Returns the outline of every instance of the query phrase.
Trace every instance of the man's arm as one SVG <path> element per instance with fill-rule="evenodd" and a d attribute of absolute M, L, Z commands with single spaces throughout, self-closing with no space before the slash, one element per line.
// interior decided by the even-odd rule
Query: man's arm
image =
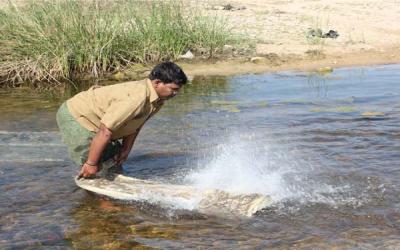
<path fill-rule="evenodd" d="M 106 146 L 110 141 L 112 136 L 112 131 L 107 128 L 104 124 L 101 124 L 99 130 L 94 137 L 91 143 L 87 160 L 83 165 L 78 177 L 83 177 L 85 178 L 90 177 L 95 174 L 98 170 L 98 163 L 104 150 Z"/>
<path fill-rule="evenodd" d="M 142 127 L 138 128 L 136 132 L 127 136 L 123 138 L 122 147 L 122 149 L 118 156 L 117 155 L 116 161 L 117 165 L 122 165 L 122 164 L 127 158 L 133 146 L 138 134 L 139 134 L 141 128 Z"/>
<path fill-rule="evenodd" d="M 122 165 L 122 164 L 127 158 L 132 148 L 137 137 L 137 136 L 145 123 L 143 123 L 136 131 L 136 132 L 123 138 L 123 143 L 121 152 L 118 155 L 115 160 L 117 165 Z M 149 115 L 145 121 L 146 122 L 156 113 L 158 112 L 161 106 L 159 106 L 159 108 L 154 112 Z"/>

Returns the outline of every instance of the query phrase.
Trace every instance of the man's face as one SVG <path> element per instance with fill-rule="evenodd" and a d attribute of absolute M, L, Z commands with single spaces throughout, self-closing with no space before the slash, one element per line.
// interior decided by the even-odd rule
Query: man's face
<path fill-rule="evenodd" d="M 158 82 L 156 88 L 155 88 L 158 95 L 160 99 L 165 100 L 169 99 L 175 96 L 179 91 L 181 87 L 181 86 L 173 82 L 172 83 L 168 83 Z"/>

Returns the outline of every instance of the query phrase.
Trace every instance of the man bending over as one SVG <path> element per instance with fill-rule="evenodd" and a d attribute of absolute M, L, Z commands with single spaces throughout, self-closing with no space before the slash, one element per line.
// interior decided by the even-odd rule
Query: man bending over
<path fill-rule="evenodd" d="M 103 169 L 105 173 L 111 168 L 121 168 L 122 163 L 126 160 L 138 134 L 144 123 L 161 109 L 165 101 L 175 96 L 187 81 L 186 75 L 179 66 L 171 62 L 163 62 L 154 67 L 147 79 L 122 83 L 106 86 L 94 86 L 87 90 L 79 93 L 62 104 L 57 113 L 57 123 L 61 133 L 63 142 L 67 144 L 70 157 L 81 169 L 78 177 L 90 178 Z"/>

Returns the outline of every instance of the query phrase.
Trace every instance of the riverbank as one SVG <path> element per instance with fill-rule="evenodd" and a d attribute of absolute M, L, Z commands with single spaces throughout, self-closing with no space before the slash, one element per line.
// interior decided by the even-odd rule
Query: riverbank
<path fill-rule="evenodd" d="M 283 55 L 275 57 L 275 59 L 269 59 L 256 63 L 250 62 L 251 58 L 240 58 L 228 60 L 221 60 L 210 63 L 211 62 L 199 62 L 195 63 L 181 62 L 179 63 L 184 69 L 187 74 L 191 76 L 200 75 L 210 76 L 215 75 L 229 76 L 245 74 L 273 72 L 291 70 L 300 70 L 316 72 L 320 72 L 329 71 L 335 68 L 357 66 L 363 66 L 385 64 L 396 64 L 400 62 L 400 51 L 396 48 L 387 47 L 387 51 L 362 51 L 347 53 L 343 53 L 336 55 L 328 55 L 321 59 L 314 59 L 306 56 L 294 55 Z"/>
<path fill-rule="evenodd" d="M 147 46 L 139 47 L 146 52 L 133 55 L 124 55 L 122 63 L 118 58 L 109 56 L 102 50 L 98 53 L 97 49 L 103 46 L 96 46 L 88 52 L 81 50 L 77 53 L 65 55 L 65 48 L 57 58 L 68 58 L 68 63 L 50 67 L 51 70 L 40 70 L 27 67 L 15 71 L 7 69 L 7 78 L 21 80 L 53 79 L 55 72 L 61 71 L 57 76 L 68 78 L 71 71 L 81 72 L 85 79 L 97 78 L 121 81 L 144 78 L 153 64 L 167 58 L 178 58 L 187 51 L 186 46 L 195 48 L 185 58 L 176 60 L 190 76 L 201 75 L 220 75 L 224 76 L 290 70 L 325 71 L 340 67 L 381 64 L 394 64 L 400 62 L 400 29 L 397 24 L 400 19 L 400 10 L 398 1 L 387 1 L 377 2 L 373 0 L 322 0 L 316 1 L 294 0 L 256 1 L 244 0 L 227 1 L 223 0 L 201 1 L 181 0 L 179 4 L 183 19 L 188 16 L 197 21 L 195 14 L 206 17 L 212 21 L 200 32 L 198 28 L 188 32 L 179 32 L 171 37 L 179 38 L 183 35 L 191 37 L 192 42 L 184 41 L 185 46 L 176 46 L 176 40 L 171 40 L 173 44 L 166 49 L 164 44 L 153 46 L 153 50 L 149 49 L 144 38 L 136 39 Z M 210 26 L 217 30 L 225 30 L 211 26 L 213 19 L 224 28 L 224 21 L 231 35 L 211 31 Z M 81 58 L 97 58 L 93 67 L 92 60 L 82 66 L 71 64 Z M 110 54 L 120 51 L 120 44 L 115 48 L 106 43 Z M 54 75 L 37 77 L 37 72 L 51 72 Z M 125 46 L 133 43 L 125 42 L 124 52 L 137 50 Z M 48 61 L 48 66 L 53 64 L 49 57 L 39 57 Z M 131 61 L 144 63 L 126 67 Z M 80 43 L 75 38 L 65 44 Z M 153 39 L 150 36 L 149 41 L 162 41 L 162 39 Z M 128 19 L 133 14 L 128 14 L 121 22 Z M 166 29 L 156 29 L 156 35 Z M 172 31 L 182 30 L 173 25 Z M 63 38 L 72 36 L 65 36 L 63 32 L 58 32 Z M 27 72 L 23 78 L 19 72 Z M 0 0 L 0 6 L 4 6 L 4 1 Z M 171 20 L 164 14 L 165 20 Z M 193 37 L 190 32 L 200 37 Z M 53 46 L 60 47 L 55 44 L 48 44 Z M 51 55 L 56 51 L 51 49 Z M 128 64 L 125 58 L 130 58 Z M 97 44 L 88 42 L 83 44 Z M 66 50 L 69 54 L 73 50 Z M 34 61 L 34 66 L 39 65 Z"/>
<path fill-rule="evenodd" d="M 204 6 L 208 13 L 227 17 L 232 26 L 232 31 L 237 34 L 242 33 L 255 41 L 254 51 L 244 56 L 231 59 L 219 60 L 215 62 L 184 63 L 183 66 L 189 75 L 228 75 L 288 70 L 318 70 L 328 67 L 333 68 L 351 66 L 381 64 L 391 64 L 400 62 L 400 28 L 397 23 L 400 18 L 400 6 L 398 1 L 351 0 L 325 0 L 315 1 L 293 0 L 288 1 L 236 0 L 234 1 L 212 1 Z M 338 33 L 337 38 L 321 37 L 332 30 Z M 260 57 L 253 64 L 250 59 L 255 57 Z"/>

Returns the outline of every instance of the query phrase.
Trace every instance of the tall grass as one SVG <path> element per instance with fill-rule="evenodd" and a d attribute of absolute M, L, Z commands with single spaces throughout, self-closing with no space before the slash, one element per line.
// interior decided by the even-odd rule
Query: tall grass
<path fill-rule="evenodd" d="M 207 16 L 202 15 L 202 11 L 198 9 L 188 10 L 181 2 L 172 0 L 164 1 L 148 1 L 126 0 L 117 1 L 95 0 L 31 0 L 18 5 L 11 4 L 0 10 L 0 75 L 1 83 L 6 84 L 21 81 L 35 82 L 40 81 L 55 82 L 88 73 L 97 76 L 107 72 L 112 72 L 132 63 L 146 63 L 174 59 L 187 50 L 207 50 L 210 56 L 217 50 L 233 39 L 225 20 L 217 17 Z"/>

